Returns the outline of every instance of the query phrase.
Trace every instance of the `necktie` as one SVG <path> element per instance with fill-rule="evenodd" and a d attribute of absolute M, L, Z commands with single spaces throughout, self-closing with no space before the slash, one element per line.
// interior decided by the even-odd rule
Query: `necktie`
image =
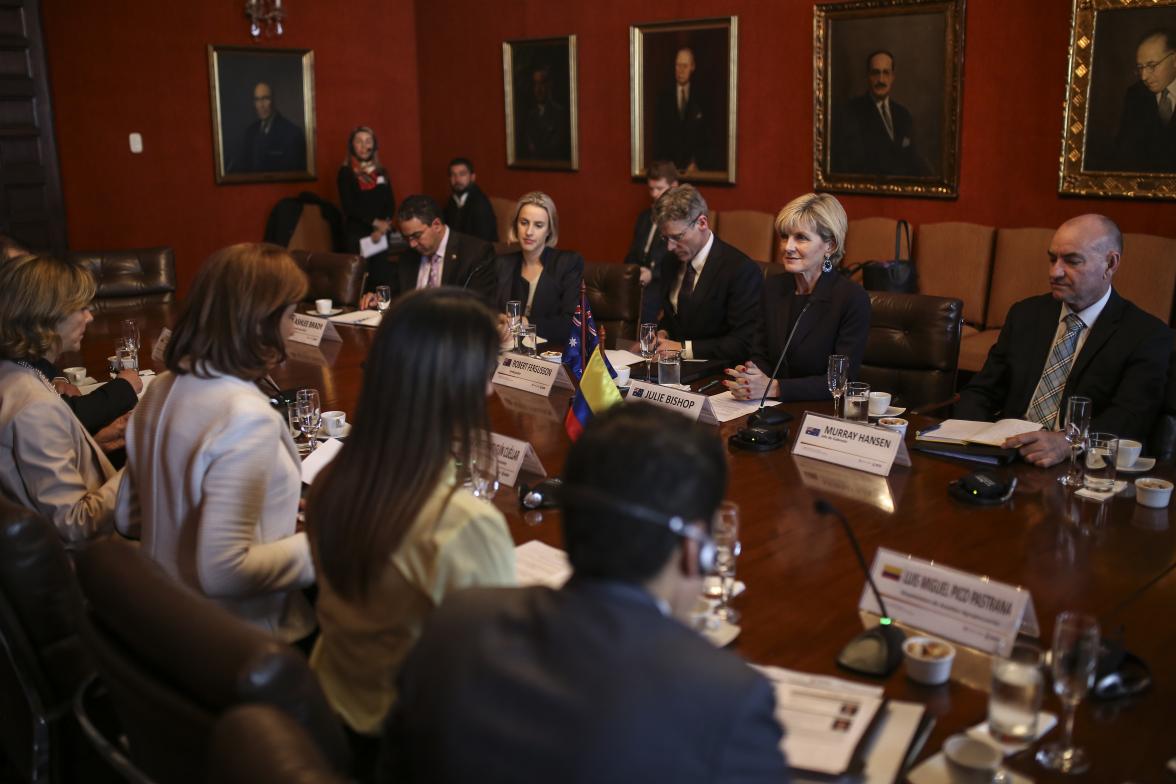
<path fill-rule="evenodd" d="M 893 142 L 894 139 L 894 129 L 892 119 L 887 101 L 883 101 L 880 105 L 883 120 L 886 131 Z"/>
<path fill-rule="evenodd" d="M 678 88 L 678 112 L 680 117 L 683 116 L 686 103 L 686 95 L 685 91 L 686 89 L 684 85 L 680 85 Z"/>
<path fill-rule="evenodd" d="M 1046 361 L 1043 372 L 1032 398 L 1026 418 L 1040 423 L 1047 429 L 1054 428 L 1063 389 L 1068 375 L 1079 336 L 1086 325 L 1072 312 L 1065 319 L 1066 330 L 1055 342 Z"/>
<path fill-rule="evenodd" d="M 1174 111 L 1172 96 L 1171 92 L 1166 88 L 1163 92 L 1158 105 L 1160 116 L 1163 124 L 1167 125 L 1171 119 Z"/>
<path fill-rule="evenodd" d="M 438 288 L 441 284 L 441 258 L 440 254 L 434 254 L 430 260 L 430 264 L 428 284 L 428 288 Z"/>
<path fill-rule="evenodd" d="M 683 278 L 682 284 L 679 290 L 678 299 L 678 309 L 680 312 L 687 303 L 692 293 L 696 277 L 696 272 L 692 262 L 686 262 L 686 271 Z"/>

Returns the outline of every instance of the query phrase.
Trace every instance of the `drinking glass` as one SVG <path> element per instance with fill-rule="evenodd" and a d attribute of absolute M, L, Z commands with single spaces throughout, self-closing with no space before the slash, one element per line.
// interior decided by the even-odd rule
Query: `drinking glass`
<path fill-rule="evenodd" d="M 724 501 L 719 506 L 712 529 L 712 536 L 716 549 L 714 575 L 718 577 L 720 587 L 719 601 L 714 614 L 718 618 L 732 624 L 738 623 L 741 614 L 729 605 L 736 577 L 736 561 L 741 552 L 741 545 L 739 540 L 740 512 L 738 505 L 732 502 Z"/>
<path fill-rule="evenodd" d="M 1085 474 L 1083 486 L 1097 492 L 1107 492 L 1113 489 L 1116 476 L 1116 466 L 1118 447 L 1118 436 L 1114 434 L 1097 432 L 1088 434 L 1088 446 L 1084 459 Z"/>
<path fill-rule="evenodd" d="M 846 385 L 845 402 L 845 419 L 855 421 L 868 422 L 869 395 L 870 391 L 869 383 L 861 382 L 851 382 Z"/>
<path fill-rule="evenodd" d="M 651 360 L 654 358 L 658 339 L 657 334 L 657 323 L 644 323 L 640 325 L 639 336 L 641 356 L 646 360 L 646 368 L 645 381 L 652 381 L 652 373 Z"/>
<path fill-rule="evenodd" d="M 848 377 L 848 357 L 844 355 L 829 355 L 827 373 L 827 386 L 834 399 L 834 417 L 842 417 L 841 399 L 845 393 Z"/>
<path fill-rule="evenodd" d="M 506 314 L 508 317 L 510 334 L 513 338 L 516 351 L 519 347 L 518 345 L 522 322 L 522 302 L 517 300 L 511 300 L 506 302 Z"/>
<path fill-rule="evenodd" d="M 316 447 L 315 439 L 321 426 L 321 404 L 318 389 L 305 388 L 297 391 L 295 402 L 300 428 L 307 438 L 310 450 Z"/>
<path fill-rule="evenodd" d="M 988 721 L 990 734 L 1001 743 L 1031 743 L 1036 737 L 1038 716 L 1042 703 L 1044 687 L 1044 676 L 1041 664 L 1041 651 L 1037 646 L 1026 643 L 1017 643 L 1007 657 L 993 658 L 991 688 L 988 706 Z"/>
<path fill-rule="evenodd" d="M 500 488 L 500 483 L 498 479 L 498 468 L 497 457 L 491 445 L 486 445 L 482 454 L 472 454 L 468 471 L 463 481 L 463 485 L 476 497 L 492 500 L 495 495 Z"/>
<path fill-rule="evenodd" d="M 375 290 L 377 310 L 381 313 L 385 312 L 390 307 L 391 301 L 391 288 L 387 285 L 378 285 Z"/>
<path fill-rule="evenodd" d="M 528 324 L 521 327 L 519 334 L 519 352 L 528 356 L 536 356 L 538 343 L 537 328 L 535 324 Z"/>
<path fill-rule="evenodd" d="M 657 352 L 658 360 L 658 385 L 681 385 L 681 350 L 664 349 Z"/>
<path fill-rule="evenodd" d="M 1085 751 L 1072 743 L 1073 727 L 1076 708 L 1093 684 L 1098 657 L 1100 632 L 1096 620 L 1091 616 L 1075 612 L 1063 612 L 1056 617 L 1052 651 L 1052 674 L 1054 691 L 1060 698 L 1064 711 L 1064 735 L 1061 741 L 1049 744 L 1037 752 L 1036 759 L 1042 766 L 1068 774 L 1081 774 L 1089 769 L 1090 761 Z"/>
<path fill-rule="evenodd" d="M 119 370 L 129 370 L 138 371 L 138 349 L 137 345 L 132 344 L 126 339 L 117 341 L 116 348 L 117 365 Z"/>
<path fill-rule="evenodd" d="M 137 323 L 132 319 L 128 319 L 121 322 L 121 332 L 123 341 L 129 349 L 137 353 L 140 347 L 140 337 Z"/>
<path fill-rule="evenodd" d="M 1081 487 L 1083 483 L 1082 470 L 1077 461 L 1078 454 L 1086 447 L 1092 410 L 1092 401 L 1089 397 L 1077 396 L 1071 396 L 1068 400 L 1064 433 L 1070 445 L 1071 457 L 1069 471 L 1058 479 L 1059 483 L 1069 487 Z"/>

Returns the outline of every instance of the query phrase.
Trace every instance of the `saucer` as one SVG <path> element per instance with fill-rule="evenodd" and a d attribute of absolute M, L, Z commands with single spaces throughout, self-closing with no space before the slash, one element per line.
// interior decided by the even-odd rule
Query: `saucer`
<path fill-rule="evenodd" d="M 1129 466 L 1117 465 L 1115 470 L 1126 473 L 1141 473 L 1149 471 L 1154 468 L 1156 462 L 1156 458 L 1146 457 L 1139 457 L 1134 464 Z"/>
<path fill-rule="evenodd" d="M 337 315 L 343 312 L 343 308 L 332 308 L 329 312 L 321 313 L 315 309 L 305 311 L 305 314 L 308 315 L 325 318 L 326 317 Z"/>
<path fill-rule="evenodd" d="M 902 407 L 890 406 L 883 412 L 879 414 L 869 414 L 869 419 L 877 419 L 887 417 L 891 418 L 898 417 L 907 411 L 907 407 Z"/>
<path fill-rule="evenodd" d="M 350 435 L 352 427 L 352 423 L 345 423 L 340 433 L 336 435 L 328 434 L 324 429 L 316 436 L 320 440 L 325 440 L 330 438 L 343 439 Z"/>
<path fill-rule="evenodd" d="M 709 625 L 700 632 L 707 640 L 717 647 L 721 648 L 725 647 L 734 641 L 739 635 L 741 631 L 741 627 L 730 623 L 726 620 L 716 619 L 717 623 L 714 625 Z"/>

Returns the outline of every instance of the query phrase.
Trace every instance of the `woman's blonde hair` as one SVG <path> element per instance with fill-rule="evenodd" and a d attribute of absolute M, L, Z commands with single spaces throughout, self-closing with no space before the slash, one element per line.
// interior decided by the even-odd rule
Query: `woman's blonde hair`
<path fill-rule="evenodd" d="M 0 356 L 10 359 L 41 358 L 60 347 L 57 326 L 65 318 L 89 305 L 98 287 L 91 272 L 79 262 L 61 260 L 45 255 L 27 254 L 0 263 Z"/>
<path fill-rule="evenodd" d="M 808 193 L 792 200 L 778 213 L 774 225 L 776 233 L 783 239 L 794 229 L 811 226 L 824 242 L 833 244 L 834 248 L 828 259 L 836 266 L 845 255 L 845 244 L 848 222 L 845 210 L 836 198 L 828 194 Z"/>
<path fill-rule="evenodd" d="M 516 206 L 511 224 L 508 241 L 513 243 L 519 241 L 517 234 L 517 222 L 522 208 L 529 205 L 538 207 L 545 210 L 548 216 L 548 232 L 545 242 L 545 246 L 555 246 L 558 240 L 559 219 L 555 204 L 551 197 L 544 192 L 536 191 L 525 194 L 519 199 Z"/>

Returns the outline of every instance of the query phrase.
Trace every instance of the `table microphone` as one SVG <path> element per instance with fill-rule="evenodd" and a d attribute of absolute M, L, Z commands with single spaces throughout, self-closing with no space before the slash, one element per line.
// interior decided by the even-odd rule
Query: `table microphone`
<path fill-rule="evenodd" d="M 462 289 L 467 289 L 473 278 L 479 273 L 495 264 L 496 259 L 492 256 L 490 260 L 475 268 L 471 271 L 462 285 Z"/>
<path fill-rule="evenodd" d="M 771 381 L 776 376 L 785 360 L 786 354 L 802 318 L 812 301 L 805 303 L 788 336 L 775 366 L 766 384 L 756 412 L 749 417 L 746 427 L 740 429 L 728 439 L 728 443 L 734 448 L 761 452 L 772 451 L 783 446 L 788 436 L 788 429 L 785 424 L 792 419 L 792 415 L 775 407 L 768 409 L 765 404 Z"/>
<path fill-rule="evenodd" d="M 902 630 L 894 626 L 867 565 L 857 539 L 846 517 L 825 499 L 817 499 L 814 504 L 814 510 L 820 515 L 834 515 L 842 523 L 860 565 L 881 611 L 879 625 L 864 631 L 848 643 L 838 655 L 837 662 L 841 667 L 859 674 L 884 677 L 893 672 L 902 660 L 902 646 L 905 636 Z"/>

